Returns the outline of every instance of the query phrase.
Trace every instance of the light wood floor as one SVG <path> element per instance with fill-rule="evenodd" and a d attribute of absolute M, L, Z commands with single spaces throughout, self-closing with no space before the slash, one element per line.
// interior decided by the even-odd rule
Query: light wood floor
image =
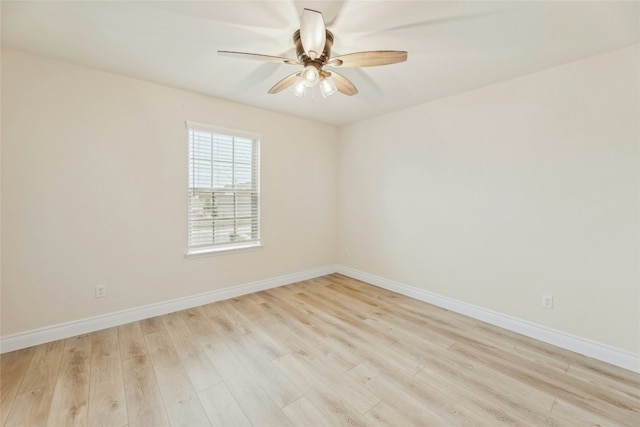
<path fill-rule="evenodd" d="M 1 356 L 1 423 L 5 426 L 201 426 L 339 426 L 542 425 L 603 425 L 640 426 L 640 375 L 548 345 L 340 275 L 333 275 L 10 353 Z"/>

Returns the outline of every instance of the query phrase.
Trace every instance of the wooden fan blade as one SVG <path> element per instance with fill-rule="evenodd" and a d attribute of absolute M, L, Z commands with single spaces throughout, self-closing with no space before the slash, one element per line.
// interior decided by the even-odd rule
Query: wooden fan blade
<path fill-rule="evenodd" d="M 346 95 L 352 96 L 358 93 L 358 89 L 345 77 L 331 70 L 331 77 L 335 84 L 338 91 Z"/>
<path fill-rule="evenodd" d="M 326 36 L 326 29 L 322 14 L 317 11 L 305 8 L 302 14 L 300 24 L 300 38 L 304 51 L 311 59 L 315 59 L 321 56 L 325 46 Z"/>
<path fill-rule="evenodd" d="M 337 67 L 365 67 L 378 66 L 392 64 L 407 61 L 407 51 L 366 51 L 342 55 L 331 59 L 326 65 Z"/>
<path fill-rule="evenodd" d="M 280 92 L 286 89 L 294 84 L 300 74 L 300 72 L 288 76 L 283 79 L 274 85 L 268 92 L 270 94 L 275 94 Z"/>
<path fill-rule="evenodd" d="M 220 55 L 253 60 L 257 60 L 269 62 L 273 62 L 289 64 L 294 65 L 301 65 L 297 60 L 288 58 L 273 56 L 258 54 L 241 52 L 227 51 L 220 51 L 219 49 L 218 54 Z"/>

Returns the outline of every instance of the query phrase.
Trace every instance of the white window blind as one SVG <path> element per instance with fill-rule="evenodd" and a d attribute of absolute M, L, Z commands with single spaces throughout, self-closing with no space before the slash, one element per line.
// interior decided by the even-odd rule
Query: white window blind
<path fill-rule="evenodd" d="M 189 150 L 188 239 L 189 253 L 198 253 L 255 246 L 260 244 L 259 150 L 260 136 L 244 132 L 225 129 L 187 122 L 189 137 Z"/>

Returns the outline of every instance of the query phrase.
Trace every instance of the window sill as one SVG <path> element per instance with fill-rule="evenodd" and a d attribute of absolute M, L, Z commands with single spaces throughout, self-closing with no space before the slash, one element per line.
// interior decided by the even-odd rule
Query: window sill
<path fill-rule="evenodd" d="M 240 245 L 224 247 L 216 248 L 209 248 L 198 250 L 190 251 L 185 254 L 185 258 L 189 259 L 193 258 L 197 258 L 220 255 L 259 250 L 263 248 L 263 245 L 259 243 L 252 243 L 245 245 Z"/>

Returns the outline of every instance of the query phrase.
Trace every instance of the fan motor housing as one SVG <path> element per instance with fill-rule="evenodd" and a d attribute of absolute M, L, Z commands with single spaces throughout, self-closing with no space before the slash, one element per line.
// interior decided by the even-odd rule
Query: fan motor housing
<path fill-rule="evenodd" d="M 306 54 L 301 41 L 300 34 L 300 30 L 296 30 L 293 35 L 293 41 L 296 48 L 296 53 L 298 60 L 306 66 L 310 65 L 314 66 L 320 70 L 325 63 L 331 58 L 331 49 L 333 44 L 334 38 L 333 34 L 329 30 L 325 30 L 326 32 L 325 44 L 322 53 L 318 58 L 314 59 L 311 58 Z"/>

